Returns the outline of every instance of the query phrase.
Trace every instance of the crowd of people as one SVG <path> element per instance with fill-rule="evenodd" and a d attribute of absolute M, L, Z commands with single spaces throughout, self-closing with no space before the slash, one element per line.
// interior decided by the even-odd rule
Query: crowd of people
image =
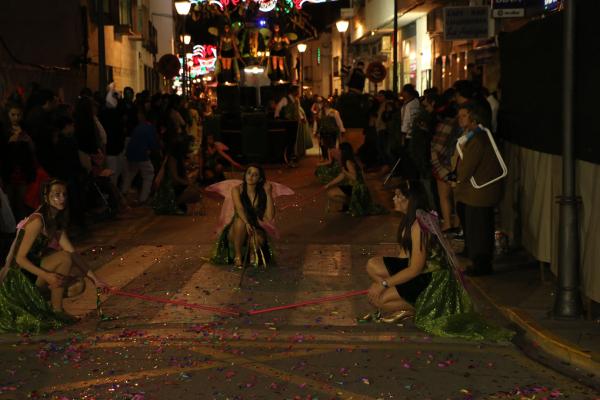
<path fill-rule="evenodd" d="M 114 215 L 127 208 L 150 203 L 158 214 L 185 214 L 187 205 L 199 200 L 198 184 L 213 184 L 225 179 L 224 171 L 227 165 L 241 168 L 211 132 L 200 133 L 201 119 L 212 112 L 208 104 L 191 103 L 176 95 L 154 95 L 125 88 L 121 98 L 111 85 L 105 98 L 84 89 L 73 107 L 59 102 L 57 96 L 49 90 L 34 89 L 26 99 L 16 94 L 5 104 L 0 134 L 2 153 L 0 191 L 3 213 L 4 253 L 10 255 L 0 278 L 1 330 L 15 329 L 16 320 L 25 321 L 17 330 L 39 331 L 71 321 L 62 309 L 62 298 L 81 289 L 81 279 L 72 285 L 72 265 L 77 267 L 96 284 L 96 278 L 75 254 L 65 230 L 84 232 L 93 215 Z M 298 129 L 292 154 L 297 160 L 317 137 L 322 157 L 315 173 L 330 201 L 353 216 L 380 214 L 386 211 L 372 200 L 364 177 L 365 171 L 402 177 L 394 197 L 395 209 L 404 215 L 398 234 L 400 257 L 369 260 L 366 270 L 373 281 L 368 298 L 378 310 L 363 319 L 395 322 L 407 318 L 419 319 L 424 328 L 442 334 L 467 335 L 448 331 L 449 316 L 472 313 L 472 308 L 455 275 L 453 257 L 446 244 L 447 237 L 465 238 L 464 255 L 471 260 L 470 275 L 491 274 L 494 245 L 494 207 L 501 197 L 501 168 L 491 130 L 495 130 L 494 102 L 485 98 L 483 90 L 469 81 L 460 81 L 442 94 L 433 87 L 420 96 L 412 85 L 405 85 L 398 98 L 382 90 L 373 99 L 363 146 L 357 151 L 344 139 L 345 128 L 334 97 L 302 99 L 296 86 L 274 106 L 274 117 L 298 121 Z M 253 253 L 252 263 L 267 265 L 273 256 L 268 237 L 275 235 L 273 197 L 293 193 L 290 188 L 268 181 L 260 165 L 248 166 L 241 182 L 230 181 L 212 186 L 231 202 L 227 220 L 222 225 L 212 262 L 243 266 L 245 254 Z M 425 300 L 422 293 L 441 291 L 460 301 L 460 310 L 440 307 L 441 298 L 430 293 Z M 53 247 L 60 256 L 44 259 L 43 247 Z M 430 210 L 440 210 L 440 230 L 435 219 L 427 216 Z M 49 304 L 41 297 L 46 286 L 49 290 Z M 17 292 L 37 293 L 24 300 Z M 196 179 L 190 180 L 192 166 L 197 169 Z M 132 186 L 137 187 L 135 199 L 130 192 Z M 9 209 L 13 223 L 4 216 Z"/>

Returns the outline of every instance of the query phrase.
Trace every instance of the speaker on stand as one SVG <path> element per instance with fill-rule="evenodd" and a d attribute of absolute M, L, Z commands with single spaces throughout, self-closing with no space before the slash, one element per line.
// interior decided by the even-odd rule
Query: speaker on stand
<path fill-rule="evenodd" d="M 237 113 L 241 112 L 240 108 L 241 104 L 241 95 L 239 86 L 235 86 L 219 85 L 217 88 L 217 107 L 219 112 L 224 114 Z"/>

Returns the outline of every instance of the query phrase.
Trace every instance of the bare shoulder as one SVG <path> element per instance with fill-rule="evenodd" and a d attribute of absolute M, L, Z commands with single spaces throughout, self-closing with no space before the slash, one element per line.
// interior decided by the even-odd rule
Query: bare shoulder
<path fill-rule="evenodd" d="M 411 234 L 413 238 L 417 235 L 420 236 L 421 232 L 421 227 L 419 222 L 416 218 L 411 227 Z"/>
<path fill-rule="evenodd" d="M 29 217 L 28 217 L 27 221 L 24 225 L 24 229 L 29 232 L 31 232 L 38 233 L 42 231 L 44 224 L 42 216 L 38 214 L 33 214 Z"/>
<path fill-rule="evenodd" d="M 233 186 L 231 190 L 231 193 L 233 197 L 239 197 L 241 192 L 241 184 L 239 185 Z"/>

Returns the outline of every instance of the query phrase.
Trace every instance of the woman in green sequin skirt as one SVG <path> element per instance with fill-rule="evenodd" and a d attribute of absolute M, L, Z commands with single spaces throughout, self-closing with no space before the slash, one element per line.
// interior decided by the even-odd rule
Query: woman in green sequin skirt
<path fill-rule="evenodd" d="M 338 176 L 325 185 L 324 188 L 330 201 L 337 203 L 342 204 L 342 211 L 347 211 L 353 216 L 359 216 L 383 214 L 387 211 L 380 205 L 374 203 L 362 174 L 361 168 L 354 157 L 354 152 L 351 144 L 347 142 L 340 143 L 341 163 L 341 171 Z"/>
<path fill-rule="evenodd" d="M 37 211 L 17 225 L 17 233 L 4 267 L 0 272 L 0 332 L 36 333 L 59 328 L 76 320 L 63 311 L 63 298 L 68 283 L 74 249 L 64 230 L 67 224 L 66 193 L 66 185 L 62 181 L 53 180 L 44 186 L 42 197 L 42 204 Z M 46 287 L 50 288 L 50 303 L 45 299 L 40 290 Z M 35 285 L 23 270 L 36 276 Z M 95 279 L 91 273 L 90 278 Z"/>
<path fill-rule="evenodd" d="M 274 230 L 273 221 L 275 213 L 271 183 L 266 181 L 264 170 L 259 165 L 251 165 L 246 169 L 242 183 L 233 187 L 231 191 L 234 209 L 233 219 L 221 231 L 212 260 L 216 264 L 233 264 L 238 267 L 242 266 L 243 254 L 249 254 L 253 259 L 255 265 L 268 265 L 272 257 L 272 251 L 268 241 L 268 232 Z"/>
<path fill-rule="evenodd" d="M 366 268 L 372 282 L 368 292 L 369 302 L 379 310 L 362 318 L 361 320 L 378 320 L 390 323 L 394 323 L 413 318 L 416 326 L 431 334 L 475 340 L 505 341 L 510 339 L 514 333 L 488 323 L 476 312 L 469 296 L 464 287 L 461 274 L 456 267 L 457 262 L 451 247 L 441 232 L 436 214 L 425 211 L 429 209 L 426 192 L 420 183 L 404 181 L 400 185 L 394 197 L 395 208 L 403 212 L 403 218 L 398 231 L 398 242 L 400 246 L 400 253 L 398 257 L 376 257 L 369 260 Z"/>

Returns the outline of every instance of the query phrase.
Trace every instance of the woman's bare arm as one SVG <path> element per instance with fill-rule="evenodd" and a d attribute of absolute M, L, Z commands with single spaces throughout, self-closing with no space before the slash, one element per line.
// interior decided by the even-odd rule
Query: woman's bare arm
<path fill-rule="evenodd" d="M 42 219 L 38 216 L 32 216 L 26 224 L 24 228 L 24 235 L 15 255 L 15 261 L 20 267 L 42 279 L 43 279 L 53 286 L 60 286 L 62 283 L 62 279 L 58 276 L 60 275 L 49 272 L 34 264 L 28 259 L 27 255 L 38 236 L 42 234 L 43 224 Z"/>
<path fill-rule="evenodd" d="M 343 173 L 349 178 L 353 181 L 357 181 L 357 173 L 356 166 L 353 162 L 349 161 L 346 161 L 346 166 L 347 170 L 343 170 Z"/>
<path fill-rule="evenodd" d="M 275 210 L 272 195 L 272 185 L 268 182 L 267 182 L 264 187 L 266 193 L 267 199 L 266 207 L 264 216 L 264 220 L 268 221 L 272 221 L 274 219 L 275 215 Z"/>
<path fill-rule="evenodd" d="M 344 172 L 341 172 L 338 176 L 328 183 L 325 186 L 326 189 L 334 186 L 340 183 L 344 180 L 345 176 Z"/>
<path fill-rule="evenodd" d="M 237 215 L 245 224 L 249 224 L 248 219 L 241 201 L 240 186 L 237 186 L 232 188 L 232 196 L 234 204 L 234 207 Z"/>

